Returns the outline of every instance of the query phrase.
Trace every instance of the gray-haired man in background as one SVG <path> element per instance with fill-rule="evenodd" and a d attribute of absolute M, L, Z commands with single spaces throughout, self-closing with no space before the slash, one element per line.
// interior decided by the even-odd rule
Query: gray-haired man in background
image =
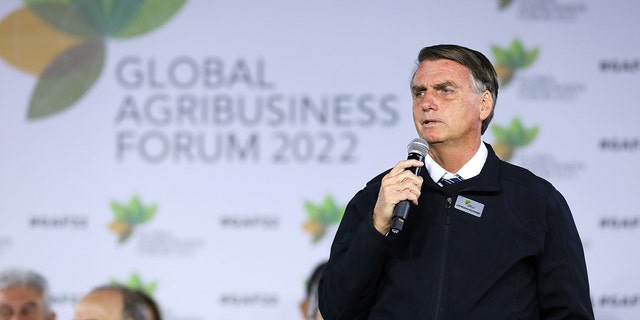
<path fill-rule="evenodd" d="M 34 271 L 16 268 L 12 268 L 4 271 L 0 275 L 0 320 L 55 320 L 55 314 L 51 308 L 50 294 L 48 284 L 45 278 Z"/>

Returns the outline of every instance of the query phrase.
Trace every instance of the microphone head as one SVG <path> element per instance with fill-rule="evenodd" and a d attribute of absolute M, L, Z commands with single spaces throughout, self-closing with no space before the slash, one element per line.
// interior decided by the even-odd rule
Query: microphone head
<path fill-rule="evenodd" d="M 428 153 L 429 147 L 427 142 L 423 139 L 419 138 L 415 138 L 408 144 L 407 149 L 409 154 L 413 153 L 421 155 L 423 158 Z"/>

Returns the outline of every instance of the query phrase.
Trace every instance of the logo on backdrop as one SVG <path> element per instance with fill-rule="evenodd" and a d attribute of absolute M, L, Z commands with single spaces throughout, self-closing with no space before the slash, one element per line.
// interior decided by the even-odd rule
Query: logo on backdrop
<path fill-rule="evenodd" d="M 36 216 L 32 216 L 29 221 L 31 228 L 57 230 L 77 230 L 86 229 L 89 224 L 89 217 L 85 215 L 40 215 Z"/>
<path fill-rule="evenodd" d="M 102 72 L 105 60 L 106 43 L 109 38 L 126 39 L 137 37 L 152 31 L 167 22 L 182 6 L 186 0 L 141 0 L 137 1 L 123 0 L 109 1 L 109 10 L 104 10 L 102 1 L 67 1 L 43 2 L 27 1 L 29 4 L 16 10 L 0 21 L 0 34 L 4 35 L 0 43 L 0 57 L 18 69 L 37 76 L 38 80 L 28 106 L 27 119 L 32 120 L 47 117 L 68 109 L 78 102 L 92 87 Z"/>
<path fill-rule="evenodd" d="M 491 124 L 491 129 L 494 136 L 494 141 L 492 145 L 493 148 L 496 153 L 502 160 L 507 161 L 511 160 L 516 150 L 526 146 L 533 142 L 539 131 L 539 126 L 533 126 L 529 128 L 524 126 L 519 118 L 515 117 L 508 126 L 503 126 L 496 124 Z"/>
<path fill-rule="evenodd" d="M 303 230 L 312 236 L 312 242 L 316 243 L 323 239 L 329 227 L 339 223 L 344 213 L 345 209 L 345 205 L 338 205 L 335 201 L 332 195 L 327 195 L 322 202 L 316 204 L 310 201 L 306 201 L 303 203 L 307 216 L 307 220 L 303 226 Z"/>
<path fill-rule="evenodd" d="M 599 143 L 599 146 L 602 151 L 623 152 L 635 152 L 640 150 L 640 137 L 613 137 L 611 138 L 602 138 Z"/>
<path fill-rule="evenodd" d="M 583 82 L 568 82 L 557 80 L 553 75 L 545 74 L 535 74 L 531 75 L 520 76 L 517 78 L 519 86 L 519 98 L 525 100 L 548 101 L 564 101 L 576 99 L 579 94 L 584 93 L 586 88 Z M 516 80 L 519 71 L 531 67 L 539 58 L 540 48 L 536 47 L 529 49 L 523 45 L 522 39 L 514 38 L 508 47 L 501 47 L 497 45 L 491 45 L 491 51 L 495 59 L 494 66 L 498 75 L 501 87 L 506 87 Z"/>
<path fill-rule="evenodd" d="M 621 309 L 636 308 L 640 307 L 640 294 L 636 293 L 629 293 L 625 294 L 619 293 L 615 293 L 611 294 L 604 294 L 594 301 L 594 306 L 601 308 L 619 308 Z"/>
<path fill-rule="evenodd" d="M 280 225 L 280 217 L 276 215 L 260 214 L 243 215 L 239 214 L 231 214 L 220 217 L 219 223 L 222 228 L 243 230 L 248 229 L 253 229 L 276 230 Z"/>
<path fill-rule="evenodd" d="M 519 38 L 514 38 L 508 47 L 501 47 L 497 45 L 491 45 L 491 51 L 495 60 L 493 64 L 498 76 L 501 87 L 506 87 L 512 82 L 513 78 L 517 71 L 530 67 L 536 60 L 541 50 L 537 47 L 530 49 L 526 49 Z"/>
<path fill-rule="evenodd" d="M 118 162 L 139 161 L 152 164 L 172 162 L 209 164 L 247 162 L 268 162 L 281 165 L 300 164 L 355 164 L 360 132 L 367 129 L 390 128 L 398 124 L 400 117 L 397 105 L 400 100 L 396 94 L 343 92 L 337 93 L 290 93 L 277 90 L 277 82 L 270 76 L 267 60 L 259 57 L 226 58 L 211 55 L 170 57 L 136 56 L 129 55 L 120 58 L 115 67 L 115 83 L 124 90 L 115 114 L 115 157 Z"/>
<path fill-rule="evenodd" d="M 582 1 L 568 1 L 546 0 L 542 1 L 538 0 L 498 0 L 498 6 L 499 10 L 504 11 L 511 7 L 515 1 L 519 18 L 523 20 L 534 21 L 556 21 L 563 22 L 574 21 L 577 17 L 586 13 L 587 9 L 586 4 Z"/>
<path fill-rule="evenodd" d="M 632 73 L 640 71 L 640 58 L 628 59 L 630 58 L 613 58 L 611 59 L 604 59 L 600 61 L 599 67 L 602 72 L 613 73 Z"/>
<path fill-rule="evenodd" d="M 257 292 L 255 293 L 225 293 L 220 295 L 219 300 L 220 305 L 228 307 L 243 307 L 266 308 L 273 308 L 278 306 L 280 298 L 276 293 L 269 293 Z"/>
<path fill-rule="evenodd" d="M 110 283 L 113 284 L 125 286 L 131 289 L 141 291 L 150 296 L 153 296 L 158 286 L 158 281 L 153 281 L 147 282 L 143 281 L 139 273 L 133 271 L 127 280 L 119 280 L 114 278 L 110 280 Z"/>
<path fill-rule="evenodd" d="M 158 208 L 157 204 L 148 205 L 144 205 L 138 196 L 134 194 L 128 202 L 124 203 L 120 203 L 115 201 L 111 201 L 111 209 L 114 215 L 114 219 L 108 228 L 117 235 L 119 244 L 123 244 L 128 240 L 136 227 L 146 223 L 153 218 Z"/>
<path fill-rule="evenodd" d="M 200 238 L 186 238 L 177 236 L 170 231 L 164 230 L 155 230 L 148 232 L 140 232 L 136 237 L 136 249 L 138 254 L 146 256 L 175 256 L 188 257 L 193 255 L 204 246 L 204 240 Z M 129 201 L 121 203 L 116 201 L 111 201 L 111 210 L 114 216 L 114 219 L 109 226 L 109 230 L 117 235 L 119 245 L 129 241 L 136 230 L 141 226 L 147 223 L 155 216 L 158 209 L 158 204 L 145 204 L 138 195 L 133 195 Z"/>
<path fill-rule="evenodd" d="M 494 136 L 493 148 L 496 153 L 502 160 L 516 163 L 526 168 L 539 175 L 549 179 L 554 178 L 560 178 L 569 179 L 573 177 L 578 173 L 584 170 L 584 164 L 581 162 L 570 162 L 557 160 L 554 155 L 541 153 L 535 154 L 525 154 L 516 156 L 516 150 L 520 149 L 534 142 L 540 131 L 538 126 L 533 126 L 529 127 L 525 126 L 519 118 L 515 117 L 508 126 L 504 126 L 492 123 L 490 127 Z"/>
<path fill-rule="evenodd" d="M 600 221 L 600 225 L 601 229 L 614 230 L 616 231 L 621 230 L 640 230 L 640 216 L 629 216 L 625 217 L 617 216 L 609 216 L 607 217 L 601 217 Z"/>
<path fill-rule="evenodd" d="M 261 58 L 241 58 L 226 60 L 220 57 L 207 55 L 203 57 L 180 56 L 164 61 L 158 57 L 143 57 L 133 55 L 117 58 L 115 74 L 115 83 L 125 91 L 116 115 L 115 158 L 121 162 L 137 159 L 147 163 L 175 162 L 202 163 L 265 161 L 285 165 L 295 163 L 344 164 L 357 162 L 358 134 L 353 129 L 373 129 L 394 127 L 399 121 L 398 96 L 393 94 L 339 92 L 318 94 L 274 92 L 276 84 L 267 77 L 266 61 Z M 116 0 L 110 1 L 110 10 L 103 10 L 101 1 L 67 1 L 31 3 L 14 11 L 0 21 L 0 57 L 16 68 L 39 77 L 28 106 L 27 119 L 32 120 L 49 117 L 72 107 L 91 89 L 102 73 L 105 65 L 107 40 L 139 37 L 152 31 L 164 24 L 182 7 L 186 0 Z M 239 93 L 238 88 L 248 90 Z"/>
<path fill-rule="evenodd" d="M 546 101 L 575 99 L 577 95 L 585 90 L 583 83 L 560 83 L 551 75 L 521 75 L 520 71 L 530 67 L 538 60 L 541 51 L 539 47 L 527 48 L 519 38 L 514 38 L 509 46 L 503 47 L 492 45 L 491 49 L 494 59 L 493 63 L 497 73 L 502 87 L 508 87 L 516 81 L 519 85 L 519 98 L 523 100 L 541 100 Z M 512 161 L 546 178 L 571 178 L 584 169 L 584 163 L 575 161 L 569 162 L 556 160 L 554 155 L 548 154 L 521 155 L 514 160 L 515 151 L 531 144 L 538 135 L 540 130 L 538 126 L 525 127 L 520 118 L 514 117 L 509 125 L 505 126 L 497 124 L 492 124 L 491 129 L 495 139 L 493 145 L 494 150 L 501 159 L 507 161 Z"/>

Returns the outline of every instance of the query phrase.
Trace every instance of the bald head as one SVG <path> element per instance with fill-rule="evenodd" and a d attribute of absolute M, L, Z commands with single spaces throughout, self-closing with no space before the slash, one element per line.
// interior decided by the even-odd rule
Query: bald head
<path fill-rule="evenodd" d="M 116 286 L 107 286 L 96 288 L 82 298 L 78 303 L 74 315 L 74 320 L 145 320 L 145 311 L 144 303 L 136 293 L 126 287 Z"/>

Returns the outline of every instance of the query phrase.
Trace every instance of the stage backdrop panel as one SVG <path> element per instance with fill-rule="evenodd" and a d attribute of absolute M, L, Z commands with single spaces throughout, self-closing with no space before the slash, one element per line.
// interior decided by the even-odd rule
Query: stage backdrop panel
<path fill-rule="evenodd" d="M 406 144 L 416 136 L 412 121 L 409 82 L 420 48 L 439 43 L 459 43 L 485 53 L 499 72 L 501 85 L 494 121 L 484 137 L 507 160 L 527 168 L 552 182 L 567 198 L 584 244 L 594 305 L 598 320 L 638 319 L 640 315 L 637 244 L 640 239 L 640 211 L 635 203 L 638 187 L 640 48 L 637 34 L 640 3 L 632 1 L 569 0 L 349 2 L 331 0 L 318 2 L 169 0 L 145 1 L 138 7 L 127 1 L 112 1 L 126 10 L 95 11 L 99 2 L 3 0 L 0 9 L 0 268 L 19 266 L 37 270 L 49 279 L 59 319 L 71 319 L 76 301 L 94 286 L 114 281 L 145 289 L 159 301 L 167 320 L 250 319 L 299 319 L 298 302 L 303 299 L 305 283 L 314 267 L 328 258 L 330 245 L 347 201 L 370 179 L 406 157 Z"/>

